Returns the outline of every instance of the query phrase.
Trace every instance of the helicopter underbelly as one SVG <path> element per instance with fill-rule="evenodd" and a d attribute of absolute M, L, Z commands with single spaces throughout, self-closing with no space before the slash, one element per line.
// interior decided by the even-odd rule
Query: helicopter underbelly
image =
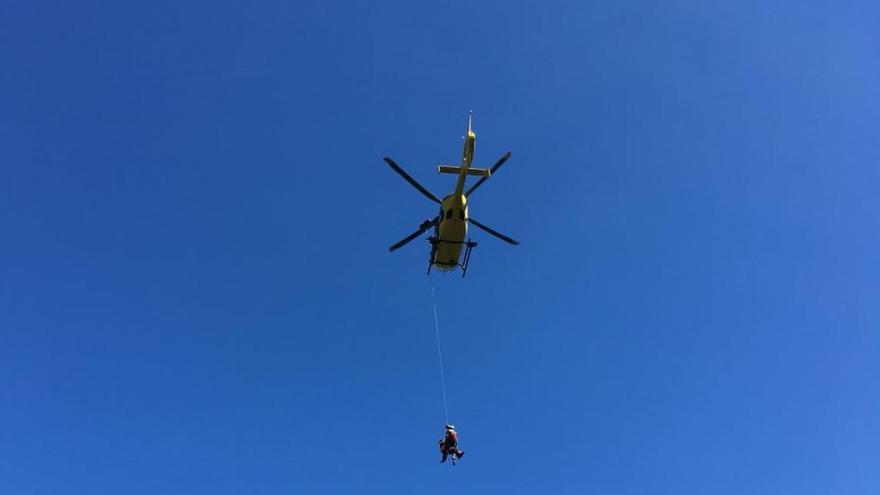
<path fill-rule="evenodd" d="M 432 262 L 437 269 L 443 271 L 453 270 L 459 266 L 459 260 L 464 242 L 467 232 L 467 222 L 456 219 L 443 220 L 439 227 L 437 248 Z"/>

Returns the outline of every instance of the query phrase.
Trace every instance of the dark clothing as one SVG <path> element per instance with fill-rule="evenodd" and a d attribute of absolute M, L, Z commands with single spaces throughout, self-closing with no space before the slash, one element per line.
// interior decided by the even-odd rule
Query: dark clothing
<path fill-rule="evenodd" d="M 444 442 L 448 447 L 452 448 L 456 448 L 457 446 L 458 437 L 457 433 L 453 430 L 447 430 L 445 437 Z"/>
<path fill-rule="evenodd" d="M 457 443 L 458 439 L 457 433 L 453 430 L 447 430 L 445 438 L 439 441 L 439 446 L 442 456 L 441 463 L 445 462 L 448 456 L 451 454 L 453 463 L 454 465 L 457 459 L 463 456 L 464 452 L 458 449 Z"/>

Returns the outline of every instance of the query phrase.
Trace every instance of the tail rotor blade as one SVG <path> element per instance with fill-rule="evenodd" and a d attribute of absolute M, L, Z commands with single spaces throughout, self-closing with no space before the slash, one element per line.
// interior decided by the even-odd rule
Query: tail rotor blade
<path fill-rule="evenodd" d="M 438 198 L 416 181 L 408 174 L 396 163 L 389 157 L 385 157 L 384 160 L 391 168 L 429 199 L 439 204 L 443 203 Z"/>
<path fill-rule="evenodd" d="M 434 226 L 438 219 L 436 216 L 434 219 L 430 219 L 425 221 L 420 225 L 419 229 L 414 232 L 408 236 L 394 244 L 388 250 L 392 252 L 408 243 L 426 231 L 433 226 Z"/>
<path fill-rule="evenodd" d="M 468 222 L 474 225 L 488 233 L 500 239 L 513 245 L 518 245 L 519 242 L 484 225 L 479 222 L 472 217 L 468 217 Z"/>
<path fill-rule="evenodd" d="M 491 167 L 489 175 L 483 177 L 473 185 L 465 192 L 465 196 L 468 197 L 481 185 L 505 163 L 511 156 L 511 152 L 508 151 Z"/>

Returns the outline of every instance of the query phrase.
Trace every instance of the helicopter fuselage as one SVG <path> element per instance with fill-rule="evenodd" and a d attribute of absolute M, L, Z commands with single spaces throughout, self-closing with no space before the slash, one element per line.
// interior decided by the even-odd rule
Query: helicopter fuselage
<path fill-rule="evenodd" d="M 443 199 L 439 215 L 439 222 L 435 229 L 434 241 L 436 245 L 432 250 L 432 263 L 439 271 L 450 271 L 456 269 L 459 265 L 459 261 L 467 233 L 467 221 L 468 217 L 467 208 L 467 198 L 462 194 L 450 194 Z"/>
<path fill-rule="evenodd" d="M 433 241 L 436 245 L 432 247 L 432 255 L 431 262 L 439 271 L 451 271 L 462 265 L 459 261 L 467 234 L 467 199 L 463 192 L 466 179 L 474 154 L 476 136 L 469 123 L 468 130 L 463 147 L 460 167 L 456 184 L 455 191 L 443 198 Z"/>

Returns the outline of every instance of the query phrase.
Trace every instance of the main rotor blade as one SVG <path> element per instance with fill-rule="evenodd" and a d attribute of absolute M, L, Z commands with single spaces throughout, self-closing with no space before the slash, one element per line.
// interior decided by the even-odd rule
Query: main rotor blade
<path fill-rule="evenodd" d="M 388 250 L 392 252 L 408 243 L 426 231 L 433 226 L 434 226 L 438 219 L 438 217 L 424 221 L 420 226 L 419 229 L 405 238 L 391 246 Z"/>
<path fill-rule="evenodd" d="M 519 242 L 486 226 L 480 223 L 472 217 L 468 217 L 468 222 L 474 225 L 488 233 L 504 241 L 517 246 Z"/>
<path fill-rule="evenodd" d="M 434 195 L 416 181 L 409 175 L 397 164 L 389 157 L 385 157 L 384 161 L 408 182 L 417 189 L 424 195 L 436 203 L 441 204 L 442 202 Z"/>
<path fill-rule="evenodd" d="M 510 158 L 511 152 L 508 151 L 491 167 L 489 175 L 483 177 L 473 185 L 465 192 L 465 196 L 468 197 L 494 173 L 499 168 Z"/>

